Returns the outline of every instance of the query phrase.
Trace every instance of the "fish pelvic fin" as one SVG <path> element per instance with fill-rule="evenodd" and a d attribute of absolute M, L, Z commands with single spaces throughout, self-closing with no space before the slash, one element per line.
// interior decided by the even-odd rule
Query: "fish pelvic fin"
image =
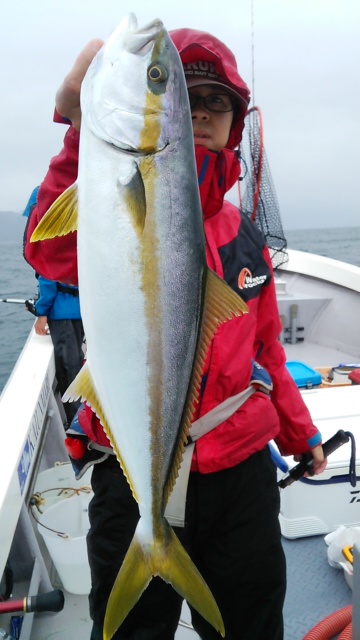
<path fill-rule="evenodd" d="M 77 230 L 78 206 L 77 192 L 78 192 L 77 184 L 76 182 L 63 192 L 50 207 L 38 224 L 31 236 L 30 242 L 40 241 L 66 235 Z"/>
<path fill-rule="evenodd" d="M 110 441 L 115 454 L 126 477 L 135 500 L 139 501 L 135 491 L 121 453 L 117 446 L 107 419 L 104 412 L 96 391 L 87 362 L 86 362 L 66 391 L 62 398 L 62 402 L 72 402 L 79 399 L 89 405 L 98 417 Z"/>
<path fill-rule="evenodd" d="M 161 536 L 155 539 L 152 544 L 148 544 L 142 534 L 142 520 L 140 519 L 131 544 L 118 574 L 108 601 L 105 617 L 103 636 L 104 640 L 110 640 L 140 597 L 154 576 L 158 576 L 168 583 L 224 637 L 225 633 L 223 621 L 219 610 L 212 593 L 177 537 L 165 519 L 162 519 Z"/>
<path fill-rule="evenodd" d="M 206 356 L 212 340 L 220 325 L 232 319 L 248 313 L 248 307 L 242 299 L 229 285 L 210 269 L 207 269 L 206 274 L 203 307 L 198 341 L 189 388 L 183 414 L 182 426 L 179 432 L 178 440 L 172 465 L 164 492 L 164 504 L 166 505 L 176 481 L 181 463 L 186 441 L 191 433 L 191 425 L 194 411 L 198 398 Z"/>

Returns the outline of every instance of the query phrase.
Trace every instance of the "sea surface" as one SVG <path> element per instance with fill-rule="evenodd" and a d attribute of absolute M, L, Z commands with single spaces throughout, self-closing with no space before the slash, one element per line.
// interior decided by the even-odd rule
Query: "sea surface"
<path fill-rule="evenodd" d="M 360 227 L 349 227 L 341 229 L 327 229 L 293 230 L 285 232 L 289 248 L 315 253 L 355 265 L 360 266 Z M 34 316 L 27 311 L 24 304 L 6 303 L 0 302 L 0 392 L 2 391 L 11 372 L 15 365 L 34 322 Z M 26 262 L 23 257 L 21 243 L 2 243 L 0 238 L 0 299 L 13 298 L 23 300 L 33 298 L 37 292 L 37 283 L 33 270 Z"/>

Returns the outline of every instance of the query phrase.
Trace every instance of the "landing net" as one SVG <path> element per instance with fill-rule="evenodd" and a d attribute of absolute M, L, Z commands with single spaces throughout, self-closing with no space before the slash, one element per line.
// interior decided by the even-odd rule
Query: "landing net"
<path fill-rule="evenodd" d="M 263 134 L 262 119 L 260 109 L 255 106 L 249 110 L 245 120 L 245 125 L 240 149 L 241 157 L 240 201 L 242 210 L 252 218 L 263 233 L 270 252 L 273 268 L 276 269 L 287 263 L 288 259 L 286 250 L 287 244 L 284 234 L 281 220 L 279 207 L 263 142 Z"/>

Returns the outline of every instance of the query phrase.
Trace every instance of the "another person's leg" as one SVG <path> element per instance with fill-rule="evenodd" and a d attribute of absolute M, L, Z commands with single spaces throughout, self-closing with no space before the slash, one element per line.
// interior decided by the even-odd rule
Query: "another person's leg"
<path fill-rule="evenodd" d="M 49 319 L 48 322 L 51 338 L 54 346 L 55 366 L 58 385 L 61 396 L 63 395 L 82 367 L 84 360 L 84 356 L 80 346 L 82 343 L 82 322 L 69 320 L 53 320 Z M 70 424 L 76 413 L 80 405 L 80 401 L 70 402 L 64 403 L 64 408 L 66 415 L 68 424 Z"/>

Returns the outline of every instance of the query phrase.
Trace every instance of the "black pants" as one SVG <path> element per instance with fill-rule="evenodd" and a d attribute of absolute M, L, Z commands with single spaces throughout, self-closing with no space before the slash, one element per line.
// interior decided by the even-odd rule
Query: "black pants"
<path fill-rule="evenodd" d="M 84 335 L 83 325 L 81 320 L 54 320 L 48 319 L 48 324 L 51 338 L 54 348 L 55 366 L 56 376 L 60 393 L 62 396 L 70 384 L 74 379 L 84 363 L 84 354 L 82 350 Z M 71 402 L 67 402 L 63 404 L 69 426 L 80 405 L 80 401 Z"/>
<path fill-rule="evenodd" d="M 285 594 L 285 560 L 282 548 L 278 518 L 279 506 L 279 494 L 276 482 L 276 472 L 267 447 L 236 467 L 216 473 L 204 475 L 196 473 L 190 474 L 186 512 L 186 527 L 174 529 L 214 595 L 224 620 L 226 640 L 283 640 L 282 610 Z M 102 640 L 102 626 L 108 597 L 133 535 L 138 519 L 138 509 L 116 460 L 111 456 L 106 462 L 95 466 L 92 481 L 94 495 L 89 511 L 91 527 L 88 536 L 88 549 L 92 578 L 92 589 L 90 595 L 90 611 L 94 624 L 91 640 Z M 174 638 L 183 600 L 173 589 L 159 578 L 154 578 L 115 635 L 115 640 L 170 640 Z M 203 640 L 220 640 L 220 635 L 195 611 L 191 609 L 193 626 Z"/>

